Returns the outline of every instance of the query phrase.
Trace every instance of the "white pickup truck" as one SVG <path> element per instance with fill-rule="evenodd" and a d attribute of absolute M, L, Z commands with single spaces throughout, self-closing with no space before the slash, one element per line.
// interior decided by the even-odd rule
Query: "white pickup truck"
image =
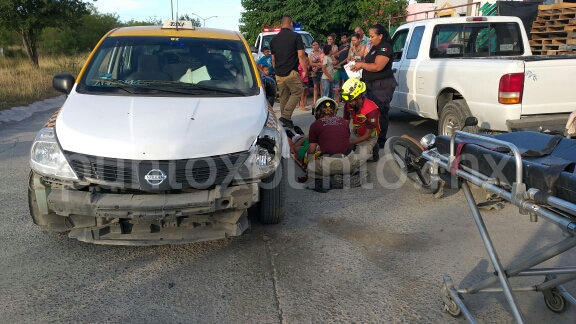
<path fill-rule="evenodd" d="M 392 108 L 439 121 L 438 134 L 451 135 L 452 130 L 461 128 L 466 117 L 473 116 L 479 120 L 478 126 L 465 128 L 470 132 L 487 131 L 506 132 L 520 130 L 530 130 L 555 133 L 563 131 L 569 113 L 576 109 L 576 93 L 570 84 L 576 81 L 576 56 L 533 56 L 521 20 L 515 17 L 496 16 L 492 17 L 467 17 L 430 19 L 412 22 L 400 26 L 393 36 L 393 69 L 398 85 L 391 103 Z"/>

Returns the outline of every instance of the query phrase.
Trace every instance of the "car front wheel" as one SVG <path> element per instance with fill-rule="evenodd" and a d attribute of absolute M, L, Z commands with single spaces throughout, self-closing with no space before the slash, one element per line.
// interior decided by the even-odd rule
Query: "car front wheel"
<path fill-rule="evenodd" d="M 285 166 L 286 162 L 283 158 L 278 168 L 273 174 L 266 178 L 262 179 L 262 183 L 260 185 L 260 200 L 257 207 L 257 215 L 260 222 L 264 224 L 277 224 L 281 222 L 284 216 L 285 204 L 285 193 L 286 173 L 287 169 Z"/>

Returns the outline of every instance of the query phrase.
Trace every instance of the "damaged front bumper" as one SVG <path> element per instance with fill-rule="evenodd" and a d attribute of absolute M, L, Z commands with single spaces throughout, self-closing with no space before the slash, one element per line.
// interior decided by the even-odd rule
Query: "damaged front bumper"
<path fill-rule="evenodd" d="M 123 245 L 144 245 L 177 244 L 214 240 L 242 234 L 249 226 L 246 210 L 259 200 L 259 189 L 258 182 L 225 188 L 217 186 L 213 189 L 197 190 L 173 194 L 123 193 L 100 193 L 93 191 L 81 191 L 61 185 L 48 184 L 39 176 L 31 173 L 29 193 L 30 212 L 35 223 L 45 228 L 58 231 L 69 231 L 69 237 L 85 242 L 100 244 Z"/>

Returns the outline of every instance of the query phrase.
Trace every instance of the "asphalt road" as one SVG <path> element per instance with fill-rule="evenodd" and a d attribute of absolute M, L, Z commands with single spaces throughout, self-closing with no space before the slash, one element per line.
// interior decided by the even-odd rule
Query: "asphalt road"
<path fill-rule="evenodd" d="M 257 223 L 240 237 L 212 242 L 177 246 L 129 247 L 91 245 L 68 239 L 66 235 L 41 232 L 29 218 L 26 192 L 29 148 L 36 133 L 53 112 L 47 110 L 21 122 L 0 125 L 0 249 L 0 323 L 103 323 L 459 323 L 465 323 L 463 318 L 455 319 L 443 311 L 439 293 L 443 275 L 451 275 L 456 283 L 465 285 L 491 275 L 493 271 L 462 192 L 449 192 L 442 200 L 415 193 L 406 185 L 389 190 L 376 180 L 372 189 L 333 190 L 323 194 L 304 189 L 292 177 L 287 196 L 287 212 L 283 224 L 265 227 Z M 507 206 L 504 210 L 485 212 L 485 221 L 504 263 L 561 239 L 560 232 L 545 222 L 531 223 L 512 206 Z M 500 293 L 465 296 L 465 302 L 480 323 L 513 323 L 504 298 Z M 576 307 L 570 307 L 564 314 L 554 314 L 547 309 L 540 293 L 519 293 L 518 301 L 529 323 L 574 323 Z M 418 137 L 436 128 L 436 123 L 393 112 L 390 136 L 406 133 Z M 396 178 L 384 162 L 370 165 L 373 181 L 377 175 L 393 184 Z M 293 120 L 306 130 L 314 117 L 299 110 Z M 553 265 L 573 265 L 575 260 L 573 252 L 547 263 Z M 541 283 L 543 277 L 512 282 Z M 483 201 L 483 191 L 474 190 L 478 200 Z M 576 285 L 566 284 L 567 290 L 576 292 Z"/>

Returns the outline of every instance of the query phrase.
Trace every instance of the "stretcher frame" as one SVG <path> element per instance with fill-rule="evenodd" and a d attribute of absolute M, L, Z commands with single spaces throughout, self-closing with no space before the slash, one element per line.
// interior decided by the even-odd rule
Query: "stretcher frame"
<path fill-rule="evenodd" d="M 514 144 L 485 136 L 467 133 L 462 131 L 456 131 L 451 135 L 449 156 L 441 155 L 437 149 L 425 150 L 422 155 L 427 161 L 425 166 L 430 168 L 432 186 L 438 188 L 444 184 L 439 175 L 439 167 L 448 171 L 455 160 L 455 140 L 457 136 L 476 140 L 509 148 L 514 157 L 516 168 L 515 182 L 511 186 L 511 190 L 505 190 L 498 179 L 489 177 L 460 164 L 455 174 L 461 183 L 462 188 L 492 265 L 495 269 L 494 276 L 465 288 L 457 287 L 449 275 L 444 275 L 441 290 L 441 296 L 445 306 L 445 310 L 453 316 L 463 314 L 470 323 L 477 323 L 463 302 L 462 296 L 480 293 L 504 293 L 512 314 L 517 323 L 524 323 L 524 319 L 515 296 L 515 292 L 542 292 L 547 307 L 554 312 L 562 312 L 569 303 L 576 306 L 576 299 L 566 291 L 562 285 L 576 279 L 576 266 L 549 268 L 535 268 L 536 266 L 565 252 L 576 246 L 576 204 L 551 196 L 546 199 L 546 205 L 536 204 L 535 196 L 540 190 L 533 188 L 526 188 L 522 175 L 523 164 L 520 151 Z M 470 188 L 469 183 L 479 187 L 517 206 L 520 214 L 529 216 L 531 222 L 537 222 L 540 217 L 558 226 L 563 233 L 563 240 L 528 257 L 519 257 L 512 261 L 509 266 L 503 267 L 496 251 Z M 533 286 L 511 287 L 509 277 L 545 276 L 544 282 Z M 490 288 L 499 282 L 501 288 Z"/>

